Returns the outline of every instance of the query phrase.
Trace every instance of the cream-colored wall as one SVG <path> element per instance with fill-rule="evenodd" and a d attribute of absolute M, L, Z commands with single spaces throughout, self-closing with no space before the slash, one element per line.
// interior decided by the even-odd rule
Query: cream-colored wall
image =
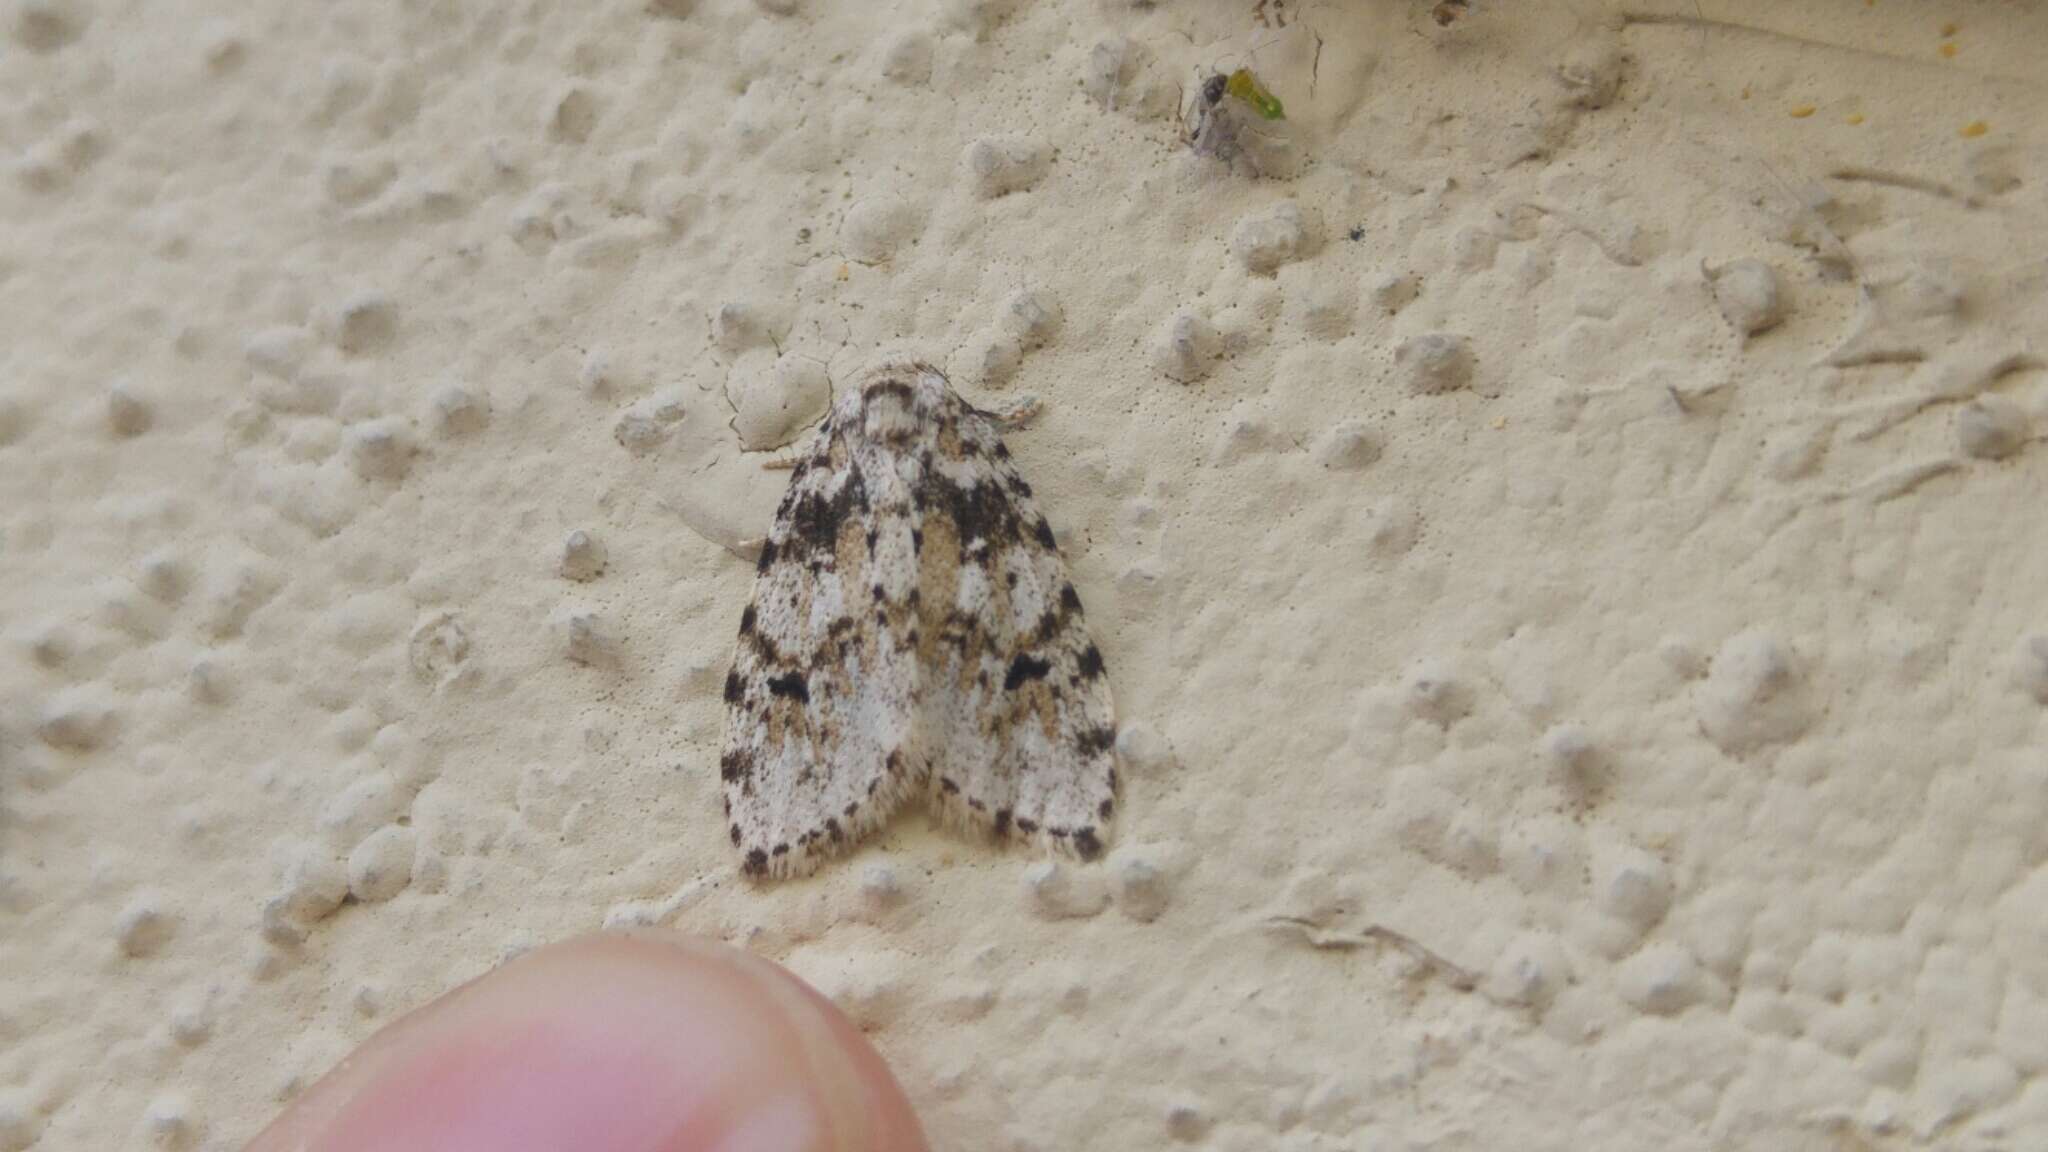
<path fill-rule="evenodd" d="M 789 964 L 870 1028 L 946 1148 L 2018 1148 L 2048 1144 L 2048 456 L 2048 306 L 2048 14 L 2012 3 L 1651 3 L 1668 21 L 1578 4 L 1478 0 L 1447 29 L 1421 3 L 1067 0 L 289 4 L 8 0 L 0 30 L 0 1036 L 0 1149 L 231 1148 L 379 1023 L 534 943 L 611 925 L 732 939 Z M 1053 869 L 901 819 L 881 841 L 801 882 L 758 888 L 737 878 L 718 804 L 719 694 L 758 539 L 787 476 L 738 449 L 786 442 L 869 360 L 907 350 L 941 363 L 976 404 L 1043 403 L 1009 443 L 1068 551 L 1124 720 L 1122 818 L 1106 863 Z M 1210 69 L 1245 65 L 1286 102 L 1226 163 L 1189 148 L 1181 111 Z"/>

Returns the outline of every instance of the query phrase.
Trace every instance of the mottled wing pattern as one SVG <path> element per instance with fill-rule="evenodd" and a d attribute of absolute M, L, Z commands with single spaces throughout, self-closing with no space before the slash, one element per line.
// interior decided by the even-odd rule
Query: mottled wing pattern
<path fill-rule="evenodd" d="M 729 718 L 721 768 L 732 841 L 750 874 L 794 875 L 886 820 L 915 781 L 907 757 L 915 742 L 917 664 L 900 631 L 887 626 L 889 607 L 872 589 L 888 566 L 873 563 L 867 536 L 907 534 L 910 525 L 901 509 L 877 512 L 877 500 L 888 500 L 889 476 L 875 476 L 886 490 L 873 491 L 859 462 L 858 413 L 841 406 L 821 426 L 796 469 L 759 558 L 754 598 L 743 614 L 733 667 L 724 686 Z"/>
<path fill-rule="evenodd" d="M 768 537 L 725 691 L 729 721 L 721 770 L 732 839 L 750 875 L 799 875 L 885 821 L 909 794 L 929 793 L 943 819 L 1003 837 L 1047 844 L 1091 858 L 1100 852 L 1114 810 L 1113 713 L 1100 654 L 1086 633 L 1079 600 L 1028 486 L 1012 465 L 993 418 L 962 403 L 937 371 L 922 365 L 886 365 L 841 399 L 802 455 Z"/>
<path fill-rule="evenodd" d="M 1036 509 L 1031 488 L 1013 466 L 993 418 L 968 407 L 946 391 L 955 418 L 940 423 L 940 448 L 923 477 L 924 536 L 920 583 L 934 592 L 924 610 L 924 631 L 937 637 L 921 651 L 926 723 L 935 736 L 930 758 L 938 812 L 949 821 L 988 829 L 1000 837 L 1051 844 L 1089 859 L 1099 854 L 1114 813 L 1113 712 L 1101 654 L 1087 633 L 1079 594 L 1069 579 L 1048 522 Z"/>

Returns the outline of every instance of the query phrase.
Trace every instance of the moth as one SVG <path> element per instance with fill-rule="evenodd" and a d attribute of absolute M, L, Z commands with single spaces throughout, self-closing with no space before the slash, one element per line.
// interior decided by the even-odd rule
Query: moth
<path fill-rule="evenodd" d="M 742 614 L 734 661 L 723 688 L 728 717 L 720 770 L 730 837 L 748 876 L 779 878 L 803 874 L 872 833 L 908 802 L 920 799 L 946 824 L 1093 860 L 1103 851 L 1116 810 L 1115 720 L 1102 654 L 1087 632 L 1081 603 L 1048 523 L 1001 439 L 999 418 L 963 402 L 938 370 L 922 363 L 882 363 L 839 399 L 799 455 L 758 561 L 753 597 Z"/>

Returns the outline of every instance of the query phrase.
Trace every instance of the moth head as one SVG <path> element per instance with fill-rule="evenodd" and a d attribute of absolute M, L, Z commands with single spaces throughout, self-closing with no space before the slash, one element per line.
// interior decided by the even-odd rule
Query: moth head
<path fill-rule="evenodd" d="M 886 368 L 873 373 L 861 387 L 861 426 L 864 436 L 871 441 L 898 446 L 906 445 L 918 436 L 921 423 L 917 410 L 916 372 L 907 366 Z"/>

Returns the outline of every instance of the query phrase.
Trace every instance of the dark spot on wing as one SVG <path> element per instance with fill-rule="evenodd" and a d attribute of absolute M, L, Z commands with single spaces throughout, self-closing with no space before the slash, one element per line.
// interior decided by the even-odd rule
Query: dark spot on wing
<path fill-rule="evenodd" d="M 948 794 L 956 794 L 960 791 L 959 786 L 955 781 L 948 777 L 941 777 L 940 784 L 943 791 Z"/>
<path fill-rule="evenodd" d="M 1005 691 L 1014 691 L 1028 681 L 1043 679 L 1049 673 L 1051 666 L 1049 662 L 1032 656 L 1027 653 L 1020 653 L 1013 660 L 1006 674 L 1004 685 Z"/>
<path fill-rule="evenodd" d="M 1038 830 L 1039 826 L 1036 822 L 1026 818 L 1017 818 L 1015 822 L 1018 829 L 1022 832 L 1028 835 L 1034 833 Z"/>
<path fill-rule="evenodd" d="M 1092 828 L 1083 828 L 1073 834 L 1072 841 L 1080 857 L 1086 861 L 1093 861 L 1101 855 L 1102 845 Z"/>
<path fill-rule="evenodd" d="M 1106 799 L 1098 806 L 1098 812 L 1099 818 L 1105 821 L 1109 820 L 1112 816 L 1114 809 L 1114 799 Z"/>
<path fill-rule="evenodd" d="M 1012 810 L 1005 808 L 995 812 L 993 818 L 993 825 L 995 833 L 999 836 L 1007 834 L 1012 821 Z"/>
<path fill-rule="evenodd" d="M 756 607 L 750 603 L 744 610 L 741 618 L 739 631 L 742 636 L 752 633 L 756 625 L 757 619 Z"/>
<path fill-rule="evenodd" d="M 738 751 L 731 751 L 723 754 L 721 758 L 721 778 L 726 781 L 736 781 L 749 772 L 750 766 L 747 755 Z"/>
<path fill-rule="evenodd" d="M 744 868 L 747 874 L 757 876 L 765 874 L 768 862 L 767 854 L 761 849 L 755 848 L 747 853 Z"/>
<path fill-rule="evenodd" d="M 728 671 L 724 686 L 723 697 L 728 704 L 738 704 L 744 697 L 744 683 L 737 670 Z"/>
<path fill-rule="evenodd" d="M 830 496 L 815 492 L 804 492 L 788 514 L 789 532 L 788 545 L 815 560 L 836 550 L 840 531 L 852 516 L 869 508 L 869 501 L 864 478 L 857 467 L 850 467 L 836 493 Z"/>
<path fill-rule="evenodd" d="M 1091 681 L 1100 676 L 1105 668 L 1098 648 L 1092 642 L 1082 653 L 1078 662 L 1078 674 L 1082 680 Z"/>
<path fill-rule="evenodd" d="M 844 835 L 844 831 L 837 818 L 827 818 L 824 827 L 827 835 L 835 842 L 842 840 Z"/>
<path fill-rule="evenodd" d="M 761 663 L 768 666 L 774 666 L 787 663 L 779 648 L 769 636 L 758 629 L 745 637 L 759 655 Z"/>
<path fill-rule="evenodd" d="M 801 672 L 793 671 L 772 678 L 766 683 L 772 695 L 794 699 L 800 703 L 809 703 L 809 694 L 805 677 Z"/>
<path fill-rule="evenodd" d="M 736 847 L 740 844 L 742 837 L 741 831 L 736 823 L 729 826 L 729 833 L 732 844 Z"/>
<path fill-rule="evenodd" d="M 930 473 L 917 489 L 918 493 L 927 496 L 939 515 L 944 515 L 952 521 L 964 552 L 975 540 L 998 541 L 1013 539 L 1020 529 L 1020 518 L 1008 495 L 995 483 L 958 484 L 936 473 Z"/>
<path fill-rule="evenodd" d="M 1062 588 L 1060 594 L 1060 603 L 1062 608 L 1072 613 L 1081 613 L 1082 605 L 1075 587 L 1070 583 L 1065 583 Z"/>
<path fill-rule="evenodd" d="M 777 548 L 774 542 L 770 540 L 763 543 L 761 552 L 757 562 L 757 572 L 765 573 L 775 564 L 777 557 Z"/>
<path fill-rule="evenodd" d="M 1116 731 L 1113 725 L 1105 725 L 1091 729 L 1080 734 L 1077 739 L 1077 747 L 1084 756 L 1092 756 L 1107 752 L 1114 746 Z"/>
<path fill-rule="evenodd" d="M 1036 540 L 1044 547 L 1049 550 L 1056 550 L 1056 541 L 1049 523 L 1042 516 L 1033 529 Z"/>

